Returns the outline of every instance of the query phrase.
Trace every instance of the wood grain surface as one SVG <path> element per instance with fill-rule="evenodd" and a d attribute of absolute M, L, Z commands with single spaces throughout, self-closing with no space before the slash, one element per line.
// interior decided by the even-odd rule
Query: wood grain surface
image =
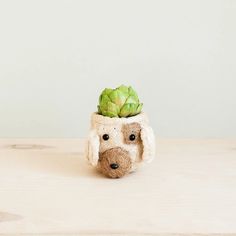
<path fill-rule="evenodd" d="M 85 140 L 71 139 L 1 139 L 0 144 L 0 235 L 104 235 L 227 235 L 236 235 L 236 140 L 204 140 L 162 139 L 157 141 L 158 149 L 156 158 L 152 163 L 121 179 L 109 179 L 105 178 L 88 165 L 83 154 Z"/>

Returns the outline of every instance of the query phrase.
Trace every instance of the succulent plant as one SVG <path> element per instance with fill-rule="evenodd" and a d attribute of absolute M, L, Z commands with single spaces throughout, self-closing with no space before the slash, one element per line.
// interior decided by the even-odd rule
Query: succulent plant
<path fill-rule="evenodd" d="M 104 116 L 113 117 L 127 117 L 134 116 L 140 113 L 142 109 L 143 105 L 139 100 L 138 96 L 134 89 L 130 86 L 129 87 L 122 85 L 115 89 L 105 88 L 99 98 L 98 113 Z"/>

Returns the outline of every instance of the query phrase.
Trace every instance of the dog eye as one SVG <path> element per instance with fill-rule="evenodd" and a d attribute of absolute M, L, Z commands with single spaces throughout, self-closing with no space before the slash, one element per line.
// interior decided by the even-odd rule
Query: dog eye
<path fill-rule="evenodd" d="M 107 141 L 109 139 L 109 135 L 107 134 L 105 134 L 101 137 L 103 137 L 103 140 Z"/>
<path fill-rule="evenodd" d="M 134 141 L 136 137 L 134 136 L 136 135 L 132 134 L 129 136 L 130 141 Z"/>

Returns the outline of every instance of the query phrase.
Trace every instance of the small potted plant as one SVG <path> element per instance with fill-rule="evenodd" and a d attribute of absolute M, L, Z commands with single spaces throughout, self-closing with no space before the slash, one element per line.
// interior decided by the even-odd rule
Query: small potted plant
<path fill-rule="evenodd" d="M 147 115 L 142 110 L 143 104 L 140 102 L 137 94 L 132 87 L 122 85 L 115 89 L 105 88 L 99 98 L 98 111 L 92 114 L 91 119 L 91 128 L 86 149 L 87 157 L 90 163 L 106 176 L 112 178 L 119 178 L 135 170 L 142 162 L 150 162 L 153 158 L 155 154 L 155 139 L 152 128 L 149 125 Z"/>

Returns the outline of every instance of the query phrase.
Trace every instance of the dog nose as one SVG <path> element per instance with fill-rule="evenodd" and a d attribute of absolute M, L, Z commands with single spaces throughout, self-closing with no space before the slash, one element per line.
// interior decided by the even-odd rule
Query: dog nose
<path fill-rule="evenodd" d="M 115 163 L 112 163 L 111 165 L 110 163 L 110 167 L 113 169 L 115 169 L 119 168 L 119 165 Z"/>

